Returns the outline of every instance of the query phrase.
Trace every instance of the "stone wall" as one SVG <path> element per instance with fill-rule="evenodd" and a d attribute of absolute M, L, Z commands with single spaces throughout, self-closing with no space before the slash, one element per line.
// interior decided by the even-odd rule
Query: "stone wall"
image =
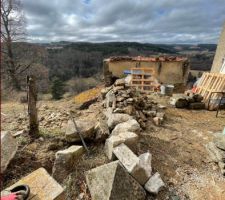
<path fill-rule="evenodd" d="M 219 73 L 222 66 L 223 59 L 225 58 L 225 24 L 224 22 L 223 28 L 221 33 L 220 38 L 218 42 L 217 48 L 213 63 L 211 70 L 211 72 L 215 72 Z"/>

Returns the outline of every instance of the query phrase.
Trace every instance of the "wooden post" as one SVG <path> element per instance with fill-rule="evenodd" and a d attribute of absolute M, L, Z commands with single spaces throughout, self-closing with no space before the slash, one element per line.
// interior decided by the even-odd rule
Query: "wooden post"
<path fill-rule="evenodd" d="M 36 106 L 37 98 L 37 90 L 36 86 L 35 77 L 31 75 L 32 76 L 27 76 L 28 94 L 27 92 L 28 100 L 28 106 L 29 124 L 29 133 L 33 138 L 37 138 L 38 137 L 39 129 L 38 123 L 37 110 Z"/>

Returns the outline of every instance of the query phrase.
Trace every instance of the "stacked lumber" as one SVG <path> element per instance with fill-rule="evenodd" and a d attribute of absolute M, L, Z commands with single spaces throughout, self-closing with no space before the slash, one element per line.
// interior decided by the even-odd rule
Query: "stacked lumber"
<path fill-rule="evenodd" d="M 153 69 L 147 68 L 132 68 L 131 71 L 131 87 L 132 87 L 138 90 L 145 92 L 152 92 L 156 91 L 156 90 L 159 86 L 158 82 L 154 76 L 155 75 L 155 71 Z"/>
<path fill-rule="evenodd" d="M 196 89 L 196 93 L 200 94 L 203 96 L 204 100 L 205 103 L 209 102 L 210 99 L 213 99 L 210 104 L 211 107 L 216 106 L 218 106 L 219 99 L 221 98 L 221 93 L 224 92 L 225 92 L 225 74 L 215 73 L 203 73 L 203 74 L 198 85 Z"/>

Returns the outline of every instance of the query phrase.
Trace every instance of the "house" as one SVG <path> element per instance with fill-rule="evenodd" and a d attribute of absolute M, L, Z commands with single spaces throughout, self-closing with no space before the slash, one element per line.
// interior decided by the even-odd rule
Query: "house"
<path fill-rule="evenodd" d="M 189 60 L 185 57 L 166 56 L 154 57 L 144 57 L 140 56 L 136 57 L 129 57 L 125 56 L 123 57 L 111 57 L 103 61 L 104 77 L 106 85 L 111 85 L 114 79 L 123 77 L 133 68 L 148 68 L 153 70 L 155 78 L 157 78 L 160 83 L 167 84 L 173 84 L 175 87 L 175 92 L 182 92 L 185 90 L 185 86 L 187 81 L 189 70 Z"/>
<path fill-rule="evenodd" d="M 225 22 L 219 39 L 217 47 L 216 52 L 213 63 L 211 70 L 211 72 L 213 72 L 225 74 Z"/>

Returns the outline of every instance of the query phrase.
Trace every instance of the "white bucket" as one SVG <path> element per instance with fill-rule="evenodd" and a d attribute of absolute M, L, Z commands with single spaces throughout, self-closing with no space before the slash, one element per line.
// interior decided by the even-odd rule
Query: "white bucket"
<path fill-rule="evenodd" d="M 174 85 L 166 85 L 165 90 L 165 95 L 170 96 L 172 96 L 173 95 Z"/>
<path fill-rule="evenodd" d="M 166 86 L 165 85 L 161 85 L 160 88 L 161 94 L 164 95 L 165 95 Z"/>

